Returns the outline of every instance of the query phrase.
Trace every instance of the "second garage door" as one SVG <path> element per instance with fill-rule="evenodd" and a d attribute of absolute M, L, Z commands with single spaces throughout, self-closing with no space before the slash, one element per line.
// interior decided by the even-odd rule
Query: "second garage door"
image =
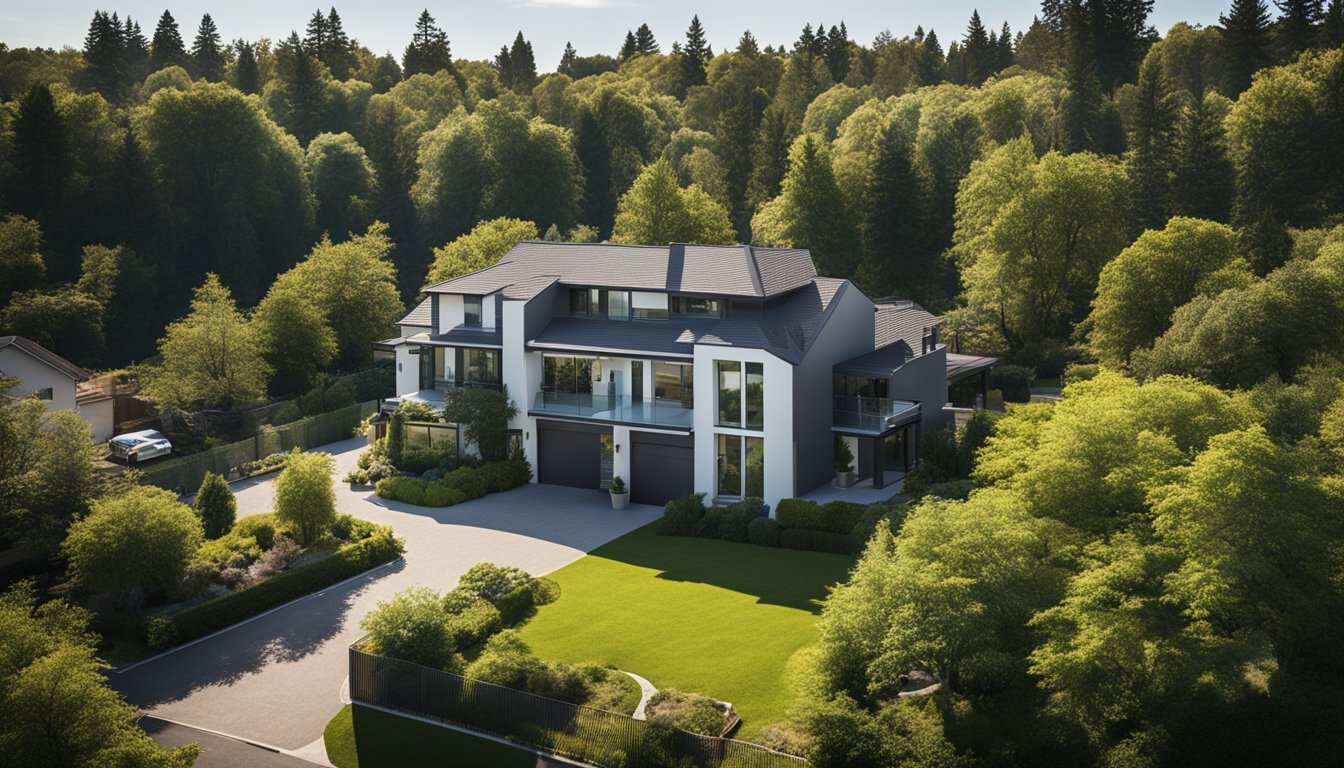
<path fill-rule="evenodd" d="M 580 425 L 556 424 L 551 425 L 538 421 L 538 483 L 597 489 L 600 482 L 601 460 L 600 432 L 587 429 Z"/>
<path fill-rule="evenodd" d="M 694 457 L 693 440 L 690 435 L 670 435 L 632 431 L 630 435 L 632 444 L 630 489 L 632 502 L 661 506 L 671 499 L 692 492 L 694 488 Z"/>

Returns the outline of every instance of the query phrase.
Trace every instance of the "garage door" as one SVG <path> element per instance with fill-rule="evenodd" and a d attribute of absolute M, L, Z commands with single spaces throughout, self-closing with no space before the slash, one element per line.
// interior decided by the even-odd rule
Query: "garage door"
<path fill-rule="evenodd" d="M 568 428 L 569 425 L 548 425 L 538 421 L 538 482 L 543 483 L 593 489 L 599 488 L 600 472 L 600 432 Z"/>
<path fill-rule="evenodd" d="M 631 463 L 631 500 L 636 503 L 648 504 L 661 506 L 671 499 L 692 492 L 694 488 L 694 457 L 693 440 L 690 435 L 669 435 L 631 431 L 632 450 Z"/>

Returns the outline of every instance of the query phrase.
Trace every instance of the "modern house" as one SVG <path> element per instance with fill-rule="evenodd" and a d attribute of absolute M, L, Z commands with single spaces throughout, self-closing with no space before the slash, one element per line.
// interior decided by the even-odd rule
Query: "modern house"
<path fill-rule="evenodd" d="M 425 299 L 398 323 L 401 336 L 378 343 L 396 354 L 398 398 L 440 403 L 449 388 L 504 385 L 520 410 L 509 426 L 543 483 L 603 489 L 615 475 L 627 480 L 634 502 L 657 504 L 693 490 L 720 501 L 754 495 L 772 505 L 833 481 L 837 435 L 849 443 L 859 474 L 880 489 L 891 471 L 909 468 L 924 432 L 947 424 L 948 361 L 935 317 L 910 301 L 873 301 L 848 280 L 820 277 L 807 250 L 739 246 L 578 244 L 526 241 L 488 268 L 425 288 Z M 987 369 L 992 359 L 963 360 L 962 372 Z"/>
<path fill-rule="evenodd" d="M 114 416 L 114 399 L 111 393 L 99 388 L 84 386 L 91 378 L 86 371 L 37 343 L 24 337 L 9 335 L 0 337 L 0 377 L 16 378 L 20 383 L 13 393 L 22 396 L 34 396 L 46 403 L 49 410 L 75 409 L 91 424 L 94 442 L 104 442 L 112 437 Z"/>

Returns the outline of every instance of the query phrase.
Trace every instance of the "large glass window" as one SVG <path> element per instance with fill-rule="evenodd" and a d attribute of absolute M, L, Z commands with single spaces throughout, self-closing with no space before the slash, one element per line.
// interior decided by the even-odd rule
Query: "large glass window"
<path fill-rule="evenodd" d="M 746 455 L 744 497 L 764 498 L 764 439 L 757 437 L 745 437 Z"/>
<path fill-rule="evenodd" d="M 718 478 L 717 491 L 718 495 L 735 497 L 742 495 L 741 452 L 742 437 L 736 435 L 717 435 L 718 447 Z"/>
<path fill-rule="evenodd" d="M 741 378 L 741 363 L 736 361 L 716 361 L 718 396 L 717 425 L 722 426 L 740 427 L 742 423 Z"/>
<path fill-rule="evenodd" d="M 668 299 L 667 294 L 654 292 L 631 292 L 631 305 L 633 316 L 637 319 L 667 319 L 669 315 L 668 310 Z"/>
<path fill-rule="evenodd" d="M 482 327 L 482 298 L 479 296 L 463 296 L 464 308 L 464 325 L 468 327 Z"/>
<path fill-rule="evenodd" d="M 745 427 L 749 429 L 763 429 L 764 404 L 763 399 L 763 363 L 746 363 L 745 388 L 746 392 L 745 405 Z"/>
<path fill-rule="evenodd" d="M 571 314 L 588 314 L 590 310 L 589 299 L 589 293 L 587 289 L 570 289 L 570 310 Z"/>
<path fill-rule="evenodd" d="M 630 300 L 629 293 L 625 291 L 617 291 L 613 290 L 608 292 L 608 310 L 607 314 L 610 319 L 628 319 L 630 314 Z"/>
<path fill-rule="evenodd" d="M 592 394 L 592 359 L 563 356 L 545 356 L 544 361 L 544 370 L 543 385 L 544 391 L 565 394 Z"/>
<path fill-rule="evenodd" d="M 689 314 L 718 316 L 720 312 L 718 299 L 683 296 L 671 296 L 670 301 L 670 311 L 675 314 Z"/>
<path fill-rule="evenodd" d="M 716 438 L 717 466 L 716 492 L 717 496 L 764 498 L 764 440 L 758 437 L 718 434 Z"/>
<path fill-rule="evenodd" d="M 463 381 L 470 383 L 496 385 L 500 384 L 499 369 L 499 352 L 494 350 L 467 348 L 462 348 L 463 361 L 461 365 Z"/>
<path fill-rule="evenodd" d="M 744 363 L 737 361 L 716 361 L 717 393 L 717 422 L 718 426 L 743 427 L 750 429 L 763 429 L 763 363 Z M 742 394 L 745 388 L 745 400 Z"/>
<path fill-rule="evenodd" d="M 655 400 L 679 401 L 684 408 L 694 408 L 693 383 L 693 366 L 689 364 L 682 364 L 654 361 L 654 372 Z"/>

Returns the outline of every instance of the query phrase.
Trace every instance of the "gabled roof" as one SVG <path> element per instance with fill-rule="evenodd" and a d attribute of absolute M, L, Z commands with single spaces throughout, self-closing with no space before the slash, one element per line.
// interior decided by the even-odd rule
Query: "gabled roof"
<path fill-rule="evenodd" d="M 428 328 L 432 327 L 432 301 L 430 297 L 426 297 L 401 319 L 397 321 L 397 325 L 405 325 Z"/>
<path fill-rule="evenodd" d="M 675 317 L 667 321 L 641 321 L 556 317 L 529 344 L 530 348 L 556 351 L 606 353 L 644 353 L 656 356 L 691 357 L 696 343 L 761 349 L 793 364 L 800 362 L 829 316 L 829 309 L 847 281 L 831 278 L 814 278 L 806 285 L 774 305 L 762 310 L 736 309 L 726 318 Z"/>
<path fill-rule="evenodd" d="M 89 374 L 83 369 L 37 343 L 24 337 L 13 335 L 0 337 L 0 348 L 13 347 L 23 352 L 76 381 L 82 381 L 89 378 Z"/>
<path fill-rule="evenodd" d="M 922 349 L 922 340 L 925 329 L 938 325 L 940 321 L 938 317 L 930 313 L 914 301 L 893 299 L 880 299 L 875 302 L 874 335 L 874 348 L 879 349 L 901 340 L 912 350 Z"/>
<path fill-rule="evenodd" d="M 801 249 L 758 248 L 751 246 L 714 246 L 679 244 L 650 246 L 604 243 L 590 244 L 523 241 L 508 252 L 499 262 L 485 269 L 427 287 L 426 292 L 485 295 L 549 275 L 563 284 L 764 299 L 806 286 L 817 274 L 808 251 Z M 516 292 L 529 298 L 526 290 Z"/>

